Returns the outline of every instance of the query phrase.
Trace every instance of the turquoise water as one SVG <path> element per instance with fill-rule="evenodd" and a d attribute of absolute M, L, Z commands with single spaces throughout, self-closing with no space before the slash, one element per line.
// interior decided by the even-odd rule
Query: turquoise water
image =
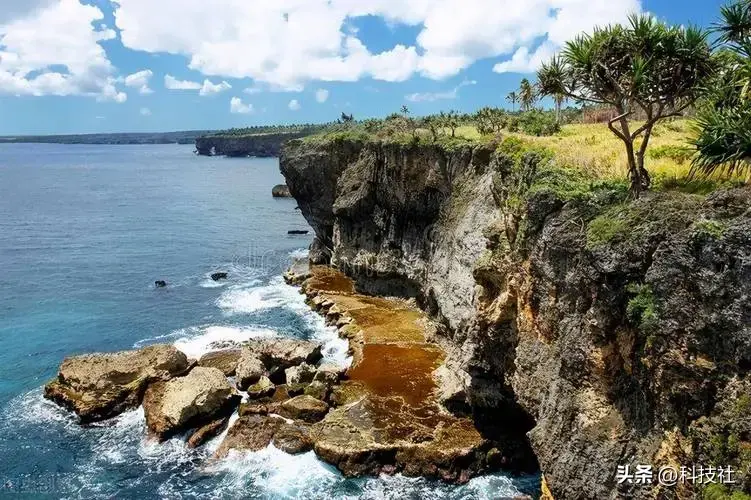
<path fill-rule="evenodd" d="M 312 453 L 291 457 L 271 447 L 258 453 L 234 454 L 220 462 L 209 458 L 219 439 L 198 450 L 187 450 L 178 437 L 161 444 L 147 441 L 142 410 L 132 410 L 108 422 L 81 428 L 70 414 L 41 398 L 41 388 L 65 356 L 84 352 L 128 349 L 158 342 L 173 343 L 193 358 L 224 342 L 279 335 L 322 340 L 331 361 L 346 363 L 346 345 L 303 302 L 297 290 L 284 284 L 279 276 L 294 255 L 304 255 L 310 236 L 287 236 L 288 229 L 309 229 L 292 200 L 271 198 L 271 186 L 283 182 L 276 159 L 234 159 L 194 157 L 191 146 L 87 146 L 0 144 L 0 435 L 0 494 L 24 493 L 32 497 L 102 498 L 121 497 L 156 498 L 327 498 L 502 498 L 535 488 L 536 478 L 511 478 L 501 474 L 478 478 L 461 487 L 399 476 L 352 480 L 342 478 L 334 469 L 318 461 Z M 229 281 L 217 284 L 207 276 L 216 270 L 229 271 Z M 153 282 L 159 278 L 168 281 L 167 289 L 154 289 Z"/>

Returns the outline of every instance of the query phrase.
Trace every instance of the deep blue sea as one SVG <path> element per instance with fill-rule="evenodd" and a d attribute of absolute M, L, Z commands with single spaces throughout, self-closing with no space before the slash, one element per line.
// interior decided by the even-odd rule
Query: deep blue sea
<path fill-rule="evenodd" d="M 30 498 L 333 498 L 499 498 L 534 492 L 537 480 L 512 478 L 500 474 L 477 478 L 463 486 L 450 486 L 427 480 L 398 476 L 350 480 L 316 459 L 313 452 L 292 457 L 271 447 L 257 453 L 233 454 L 219 461 L 210 458 L 221 436 L 199 450 L 188 450 L 179 437 L 160 444 L 145 439 L 143 410 L 133 410 L 104 423 L 81 427 L 69 413 L 42 398 L 42 385 L 52 378 L 64 356 L 89 352 L 131 349 L 154 343 L 173 343 L 193 358 L 224 342 L 278 334 L 325 341 L 329 359 L 346 364 L 346 344 L 306 306 L 297 290 L 284 284 L 280 275 L 294 255 L 303 256 L 311 236 L 287 236 L 289 229 L 309 229 L 292 199 L 272 199 L 271 187 L 283 181 L 276 159 L 235 159 L 196 157 L 191 146 L 105 146 L 0 144 L 0 428 L 0 496 L 19 493 Z M 229 271 L 229 280 L 217 284 L 208 277 L 214 271 Z M 168 288 L 155 289 L 154 280 L 167 280 Z"/>

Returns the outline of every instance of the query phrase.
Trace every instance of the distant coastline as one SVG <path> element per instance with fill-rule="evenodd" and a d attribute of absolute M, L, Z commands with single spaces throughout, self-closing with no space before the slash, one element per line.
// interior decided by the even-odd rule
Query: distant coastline
<path fill-rule="evenodd" d="M 172 144 L 194 144 L 197 138 L 217 132 L 213 130 L 194 130 L 188 131 L 145 133 L 107 133 L 85 134 L 5 136 L 0 137 L 0 143 L 32 143 L 65 144 L 112 145 Z"/>

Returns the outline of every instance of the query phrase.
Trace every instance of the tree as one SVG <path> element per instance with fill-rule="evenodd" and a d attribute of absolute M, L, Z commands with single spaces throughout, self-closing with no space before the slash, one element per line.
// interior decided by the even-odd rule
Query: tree
<path fill-rule="evenodd" d="M 512 104 L 512 111 L 515 111 L 515 104 L 519 101 L 519 97 L 517 93 L 513 91 L 506 96 L 506 100 Z"/>
<path fill-rule="evenodd" d="M 556 118 L 556 122 L 560 124 L 560 117 L 562 105 L 567 99 L 566 95 L 561 93 L 556 93 L 552 95 L 554 102 L 555 106 Z"/>
<path fill-rule="evenodd" d="M 344 123 L 350 123 L 354 121 L 354 117 L 352 113 L 348 115 L 343 112 L 341 114 L 341 121 Z"/>
<path fill-rule="evenodd" d="M 625 143 L 632 197 L 636 197 L 652 183 L 644 164 L 645 155 L 654 126 L 661 120 L 678 115 L 700 97 L 702 86 L 714 71 L 715 66 L 707 40 L 707 33 L 698 28 L 669 26 L 647 15 L 630 16 L 628 25 L 612 25 L 594 30 L 592 34 L 583 34 L 566 44 L 561 54 L 542 66 L 538 73 L 539 84 L 543 95 L 561 94 L 578 101 L 612 106 L 619 113 L 607 123 L 611 131 Z M 639 110 L 646 118 L 644 124 L 633 124 L 629 118 Z"/>
<path fill-rule="evenodd" d="M 693 142 L 698 154 L 693 161 L 692 172 L 707 175 L 724 171 L 728 174 L 751 172 L 751 2 L 744 0 L 721 8 L 721 22 L 714 27 L 721 49 L 716 57 L 719 69 L 709 87 L 707 98 L 702 102 L 697 115 L 697 135 Z"/>
<path fill-rule="evenodd" d="M 447 128 L 451 130 L 451 138 L 455 137 L 455 132 L 459 125 L 458 114 L 456 111 L 452 110 L 447 113 L 440 111 L 439 119 L 443 127 Z"/>
<path fill-rule="evenodd" d="M 402 115 L 404 115 L 405 119 L 409 114 L 410 112 L 407 106 L 406 105 L 402 105 L 400 111 Z"/>
<path fill-rule="evenodd" d="M 537 92 L 534 85 L 531 84 L 528 79 L 525 78 L 521 80 L 518 98 L 521 106 L 521 111 L 529 111 L 534 105 L 537 99 Z"/>

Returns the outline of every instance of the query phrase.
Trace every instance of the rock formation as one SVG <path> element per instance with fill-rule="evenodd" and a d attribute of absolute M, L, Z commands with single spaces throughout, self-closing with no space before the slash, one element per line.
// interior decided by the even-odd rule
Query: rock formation
<path fill-rule="evenodd" d="M 139 350 L 110 353 L 100 353 L 69 357 L 64 360 L 59 370 L 58 377 L 45 386 L 45 397 L 75 412 L 82 422 L 91 422 L 110 418 L 126 410 L 140 405 L 144 392 L 149 384 L 159 381 L 167 381 L 186 372 L 190 367 L 186 356 L 171 345 L 154 345 Z"/>
<path fill-rule="evenodd" d="M 279 155 L 282 145 L 287 141 L 308 135 L 309 131 L 288 133 L 268 133 L 242 136 L 224 135 L 209 135 L 198 137 L 195 141 L 196 151 L 199 155 L 210 156 L 246 157 L 275 157 Z"/>
<path fill-rule="evenodd" d="M 199 427 L 229 414 L 239 402 L 240 398 L 235 392 L 222 371 L 216 368 L 196 367 L 184 376 L 175 378 L 165 382 L 157 382 L 150 385 L 145 393 L 143 403 L 147 426 L 156 437 L 162 440 L 189 429 Z"/>
<path fill-rule="evenodd" d="M 310 250 L 310 263 L 332 264 L 354 279 L 358 291 L 414 298 L 441 325 L 434 338 L 448 353 L 438 372 L 444 406 L 460 414 L 469 414 L 491 436 L 500 427 L 528 436 L 554 498 L 648 498 L 673 493 L 654 485 L 616 484 L 617 465 L 731 465 L 740 472 L 734 489 L 751 490 L 746 450 L 751 446 L 751 429 L 745 416 L 751 397 L 751 188 L 724 189 L 705 196 L 673 192 L 652 192 L 635 202 L 627 201 L 623 183 L 590 180 L 582 172 L 557 166 L 551 154 L 512 138 L 495 145 L 408 145 L 347 139 L 288 142 L 279 164 L 289 187 L 316 236 Z M 343 459 L 337 440 L 326 448 L 316 445 L 316 451 L 331 462 Z M 367 429 L 342 424 L 343 436 L 361 436 L 353 442 L 368 442 Z M 375 467 L 349 457 L 339 468 L 363 472 Z M 346 418 L 347 406 L 332 410 L 326 418 Z M 684 496 L 700 495 L 702 486 L 693 486 Z"/>
<path fill-rule="evenodd" d="M 287 198 L 291 197 L 291 193 L 289 192 L 289 188 L 284 184 L 275 185 L 272 189 L 272 196 L 276 198 Z"/>

